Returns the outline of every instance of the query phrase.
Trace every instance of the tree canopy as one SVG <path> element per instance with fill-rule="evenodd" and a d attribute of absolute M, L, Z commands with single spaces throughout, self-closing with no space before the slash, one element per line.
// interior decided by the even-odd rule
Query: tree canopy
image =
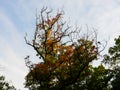
<path fill-rule="evenodd" d="M 47 8 L 42 8 L 40 13 L 40 17 L 36 16 L 36 28 L 32 42 L 30 42 L 25 38 L 26 43 L 34 48 L 34 49 L 37 53 L 36 56 L 37 56 L 43 61 L 41 61 L 36 64 L 32 64 L 28 56 L 25 58 L 26 64 L 30 71 L 29 72 L 26 76 L 26 81 L 25 86 L 29 88 L 31 90 L 44 90 L 49 89 L 56 90 L 54 89 L 60 90 L 75 89 L 74 86 L 80 83 L 82 83 L 86 81 L 87 77 L 89 77 L 91 73 L 94 73 L 91 68 L 91 67 L 90 63 L 94 60 L 98 58 L 97 57 L 99 54 L 99 43 L 97 40 L 96 34 L 91 36 L 87 34 L 84 37 L 80 36 L 80 33 L 78 27 L 77 29 L 77 26 L 75 30 L 71 30 L 70 26 L 67 24 L 66 26 L 66 22 L 63 22 L 63 11 L 58 12 L 53 18 L 49 15 L 53 12 L 50 10 L 49 12 Z M 82 86 L 78 85 L 79 89 Z"/>
<path fill-rule="evenodd" d="M 115 38 L 115 44 L 114 46 L 109 48 L 108 52 L 109 53 L 104 55 L 104 58 L 101 63 L 98 67 L 94 67 L 92 64 L 93 61 L 98 59 L 98 55 L 99 56 L 101 51 L 103 51 L 105 47 L 101 42 L 97 41 L 97 37 L 96 32 L 91 33 L 93 34 L 88 34 L 88 32 L 83 35 L 79 34 L 81 33 L 78 27 L 74 28 L 76 29 L 71 29 L 71 26 L 65 22 L 63 22 L 63 18 L 64 12 L 62 11 L 58 11 L 54 16 L 51 9 L 49 12 L 48 8 L 42 8 L 40 14 L 36 16 L 36 28 L 34 34 L 33 40 L 31 42 L 27 40 L 27 38 L 25 35 L 25 40 L 27 44 L 31 46 L 36 52 L 36 56 L 41 60 L 37 63 L 32 63 L 30 60 L 30 56 L 27 56 L 25 59 L 26 66 L 29 68 L 29 71 L 25 78 L 26 79 L 25 86 L 27 88 L 29 88 L 29 90 L 78 90 L 119 90 L 120 86 L 119 84 L 120 80 L 120 68 L 119 64 L 120 56 L 120 36 L 117 38 Z M 100 50 L 101 46 L 103 46 L 103 50 Z M 103 65 L 111 66 L 107 68 Z"/>

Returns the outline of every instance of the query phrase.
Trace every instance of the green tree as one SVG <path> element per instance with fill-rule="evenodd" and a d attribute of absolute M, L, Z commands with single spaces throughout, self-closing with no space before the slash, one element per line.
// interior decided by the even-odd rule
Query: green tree
<path fill-rule="evenodd" d="M 25 58 L 26 64 L 30 71 L 29 72 L 26 76 L 26 80 L 25 87 L 29 88 L 31 90 L 48 90 L 46 89 L 53 90 L 60 90 L 75 89 L 74 86 L 79 83 L 82 83 L 82 81 L 85 81 L 86 77 L 88 77 L 90 75 L 91 71 L 90 64 L 93 60 L 97 59 L 97 57 L 99 53 L 98 46 L 101 45 L 97 43 L 96 36 L 97 35 L 91 37 L 94 37 L 94 39 L 90 37 L 86 33 L 86 36 L 82 37 L 80 37 L 80 33 L 77 27 L 75 30 L 70 30 L 70 26 L 65 24 L 67 23 L 62 21 L 63 16 L 63 12 L 59 12 L 53 17 L 50 16 L 51 12 L 52 11 L 47 11 L 47 8 L 43 8 L 40 13 L 40 18 L 36 17 L 36 28 L 32 42 L 30 42 L 25 38 L 26 43 L 34 48 L 34 49 L 37 53 L 36 56 L 37 56 L 43 61 L 33 65 L 29 59 L 29 55 Z"/>
<path fill-rule="evenodd" d="M 87 90 L 109 90 L 109 84 L 108 84 L 111 79 L 113 76 L 112 72 L 104 67 L 105 66 L 101 65 L 100 66 L 93 68 L 93 73 L 92 71 L 91 77 L 86 80 L 86 84 Z"/>
<path fill-rule="evenodd" d="M 112 87 L 111 90 L 120 90 L 120 71 L 116 73 L 111 83 Z"/>
<path fill-rule="evenodd" d="M 112 77 L 113 77 L 113 74 L 110 70 L 106 69 L 102 64 L 97 67 L 92 67 L 92 65 L 89 67 L 90 71 L 89 76 L 86 77 L 82 80 L 78 82 L 75 82 L 77 83 L 73 86 L 73 90 L 109 90 L 110 86 L 109 88 L 109 83 Z M 71 88 L 67 89 L 70 90 L 70 89 Z"/>
<path fill-rule="evenodd" d="M 111 84 L 112 88 L 110 89 L 115 90 L 120 90 L 120 36 L 117 38 L 115 38 L 115 45 L 114 46 L 109 48 L 108 52 L 109 53 L 105 55 L 104 58 L 104 62 L 109 65 L 111 66 L 111 71 L 112 71 L 114 76 L 112 81 Z"/>
<path fill-rule="evenodd" d="M 114 46 L 109 48 L 108 53 L 109 54 L 104 55 L 104 62 L 110 65 L 114 68 L 117 68 L 119 66 L 120 54 L 120 36 L 117 38 L 115 38 L 115 45 Z"/>
<path fill-rule="evenodd" d="M 5 77 L 4 76 L 0 76 L 0 90 L 16 90 L 14 86 L 12 85 L 10 85 L 10 82 L 9 84 L 6 80 L 5 82 Z"/>

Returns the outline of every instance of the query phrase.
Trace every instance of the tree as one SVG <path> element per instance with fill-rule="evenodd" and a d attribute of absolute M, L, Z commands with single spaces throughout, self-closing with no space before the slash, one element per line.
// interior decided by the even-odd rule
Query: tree
<path fill-rule="evenodd" d="M 111 83 L 112 87 L 111 90 L 120 90 L 120 70 L 118 73 L 117 71 Z"/>
<path fill-rule="evenodd" d="M 30 71 L 29 72 L 26 76 L 26 80 L 25 87 L 29 88 L 31 90 L 44 90 L 48 89 L 53 90 L 60 90 L 75 89 L 74 86 L 85 79 L 85 78 L 89 76 L 91 72 L 90 64 L 93 60 L 97 59 L 97 57 L 99 53 L 98 46 L 101 44 L 98 44 L 96 34 L 93 37 L 95 38 L 91 38 L 87 33 L 84 37 L 80 37 L 80 33 L 77 27 L 76 28 L 75 30 L 70 30 L 70 26 L 65 24 L 67 23 L 62 21 L 63 11 L 57 13 L 56 16 L 52 17 L 50 15 L 52 11 L 48 11 L 48 9 L 43 7 L 40 13 L 40 17 L 37 17 L 36 15 L 36 28 L 32 42 L 30 42 L 25 38 L 26 43 L 32 47 L 33 47 L 36 52 L 37 52 L 36 56 L 37 56 L 43 61 L 33 65 L 29 59 L 29 55 L 25 58 L 26 64 Z"/>
<path fill-rule="evenodd" d="M 97 67 L 93 68 L 93 72 L 92 72 L 90 77 L 86 80 L 86 85 L 85 83 L 87 90 L 109 90 L 109 84 L 108 84 L 111 79 L 113 76 L 112 72 L 108 69 L 106 69 L 102 64 Z"/>
<path fill-rule="evenodd" d="M 108 52 L 109 53 L 105 55 L 104 58 L 104 62 L 109 65 L 111 66 L 111 70 L 113 73 L 113 80 L 111 82 L 111 86 L 112 86 L 111 90 L 119 90 L 120 88 L 120 62 L 119 64 L 120 56 L 120 36 L 117 38 L 115 38 L 115 45 L 114 46 L 109 48 Z"/>
<path fill-rule="evenodd" d="M 104 55 L 104 62 L 110 65 L 114 68 L 119 67 L 120 53 L 120 36 L 117 38 L 115 38 L 115 45 L 114 46 L 109 48 L 108 53 L 109 54 Z"/>
<path fill-rule="evenodd" d="M 0 90 L 16 90 L 14 86 L 13 85 L 9 85 L 11 84 L 5 81 L 5 77 L 4 76 L 0 76 Z"/>

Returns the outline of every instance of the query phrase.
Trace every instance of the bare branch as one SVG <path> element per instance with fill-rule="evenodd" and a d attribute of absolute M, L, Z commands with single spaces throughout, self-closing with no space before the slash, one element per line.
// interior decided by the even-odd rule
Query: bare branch
<path fill-rule="evenodd" d="M 33 47 L 33 45 L 29 42 L 28 42 L 26 38 L 27 34 L 26 35 L 24 38 L 26 43 L 27 44 Z"/>

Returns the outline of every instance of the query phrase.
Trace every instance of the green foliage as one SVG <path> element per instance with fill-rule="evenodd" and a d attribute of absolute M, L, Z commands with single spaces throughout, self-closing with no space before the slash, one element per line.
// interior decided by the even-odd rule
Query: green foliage
<path fill-rule="evenodd" d="M 114 46 L 109 48 L 108 52 L 109 53 L 105 55 L 104 58 L 104 62 L 109 65 L 110 65 L 112 69 L 110 70 L 114 73 L 112 74 L 113 76 L 111 83 L 111 90 L 120 90 L 120 36 L 117 38 L 115 38 L 115 45 Z"/>
<path fill-rule="evenodd" d="M 114 77 L 112 82 L 111 83 L 112 87 L 111 90 L 120 90 L 120 71 L 117 73 L 116 74 Z"/>
<path fill-rule="evenodd" d="M 110 64 L 111 65 L 115 65 L 116 67 L 119 63 L 120 57 L 120 36 L 117 38 L 115 38 L 115 45 L 114 46 L 109 48 L 108 53 L 109 54 L 104 55 L 104 62 Z"/>
<path fill-rule="evenodd" d="M 72 88 L 72 86 L 71 85 L 72 89 L 70 88 L 68 89 L 73 90 L 109 90 L 109 86 L 108 83 L 111 79 L 113 76 L 111 72 L 109 70 L 105 69 L 106 68 L 102 65 L 101 65 L 97 67 L 92 67 L 92 64 L 89 69 L 90 69 L 90 71 L 89 75 L 82 80 L 80 80 L 80 81 L 75 83 Z"/>
<path fill-rule="evenodd" d="M 92 71 L 91 77 L 86 80 L 87 84 L 86 82 L 87 88 L 87 90 L 109 90 L 108 87 L 108 83 L 113 76 L 112 75 L 109 70 L 105 69 L 106 68 L 102 65 L 98 66 L 97 68 L 93 68 L 93 73 Z"/>
<path fill-rule="evenodd" d="M 0 76 L 0 90 L 16 90 L 14 86 L 10 85 L 9 83 L 5 81 L 5 77 L 4 76 Z"/>

